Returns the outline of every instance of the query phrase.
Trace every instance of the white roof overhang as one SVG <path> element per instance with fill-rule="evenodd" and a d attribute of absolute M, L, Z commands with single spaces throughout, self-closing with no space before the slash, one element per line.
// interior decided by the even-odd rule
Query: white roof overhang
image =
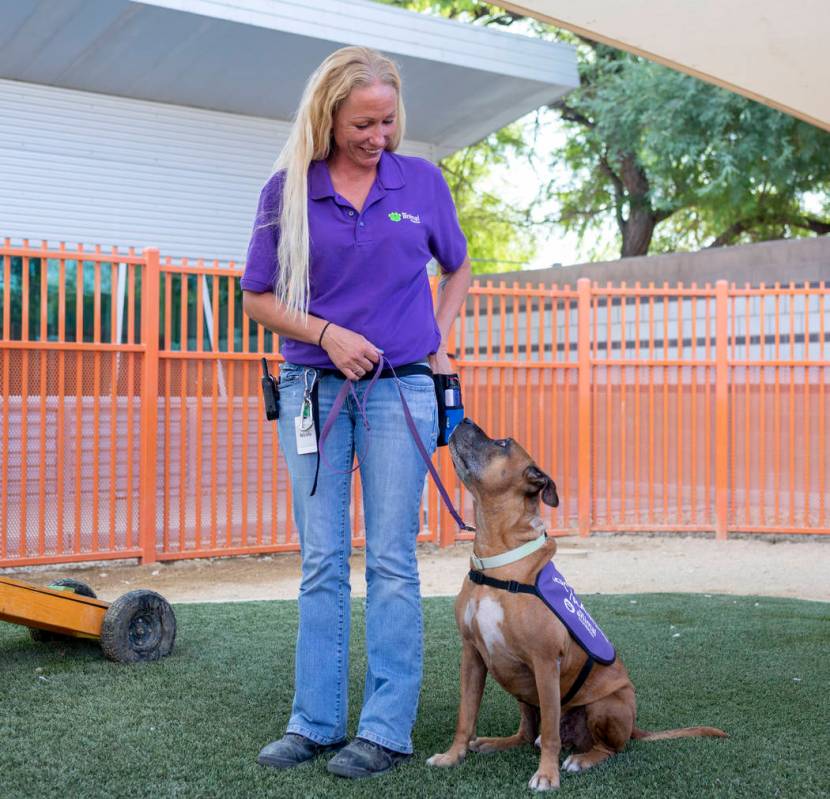
<path fill-rule="evenodd" d="M 830 92 L 827 85 L 830 66 L 828 39 L 830 32 L 830 3 L 825 0 L 759 0 L 736 2 L 716 0 L 629 0 L 620 3 L 604 0 L 523 0 L 499 3 L 513 11 L 531 16 L 590 38 L 645 57 L 751 98 L 830 131 Z"/>
<path fill-rule="evenodd" d="M 437 158 L 465 146 L 546 103 L 552 102 L 578 84 L 575 53 L 567 46 L 406 11 L 365 0 L 55 0 L 0 0 L 0 77 L 22 81 L 282 120 L 291 119 L 307 77 L 326 55 L 344 45 L 368 45 L 391 55 L 402 69 L 407 116 L 407 138 L 432 145 Z"/>

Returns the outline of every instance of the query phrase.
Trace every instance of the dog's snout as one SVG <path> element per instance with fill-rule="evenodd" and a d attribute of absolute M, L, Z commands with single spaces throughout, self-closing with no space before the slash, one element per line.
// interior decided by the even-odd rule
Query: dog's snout
<path fill-rule="evenodd" d="M 457 446 L 462 441 L 472 442 L 483 433 L 480 429 L 470 418 L 466 417 L 455 427 L 450 440 L 455 442 Z"/>

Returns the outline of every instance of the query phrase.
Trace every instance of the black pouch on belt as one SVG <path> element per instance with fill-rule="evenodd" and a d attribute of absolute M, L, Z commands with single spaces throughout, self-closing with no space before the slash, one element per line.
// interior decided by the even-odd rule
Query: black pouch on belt
<path fill-rule="evenodd" d="M 433 379 L 435 387 L 438 412 L 439 429 L 437 443 L 438 447 L 447 445 L 454 429 L 464 419 L 464 411 L 459 376 L 455 374 L 434 374 Z"/>
<path fill-rule="evenodd" d="M 278 419 L 279 413 L 279 393 L 277 380 L 269 371 L 267 360 L 263 357 L 261 360 L 262 364 L 263 375 L 261 381 L 267 421 Z"/>

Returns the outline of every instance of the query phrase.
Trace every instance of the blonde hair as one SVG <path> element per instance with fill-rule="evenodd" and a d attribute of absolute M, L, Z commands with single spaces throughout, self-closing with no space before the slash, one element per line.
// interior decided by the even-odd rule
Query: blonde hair
<path fill-rule="evenodd" d="M 304 90 L 290 134 L 274 165 L 274 172 L 285 171 L 278 223 L 280 230 L 278 250 L 279 273 L 276 288 L 276 296 L 294 314 L 308 312 L 309 288 L 308 167 L 312 161 L 326 159 L 332 152 L 334 116 L 354 88 L 368 86 L 378 82 L 394 87 L 397 93 L 397 128 L 386 149 L 396 151 L 403 136 L 405 120 L 401 91 L 401 79 L 396 66 L 392 61 L 373 49 L 350 46 L 337 50 L 326 58 L 310 77 Z"/>

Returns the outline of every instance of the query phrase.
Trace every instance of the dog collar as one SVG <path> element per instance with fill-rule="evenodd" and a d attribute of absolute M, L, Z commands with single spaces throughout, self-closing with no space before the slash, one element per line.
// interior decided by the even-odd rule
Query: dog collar
<path fill-rule="evenodd" d="M 473 565 L 476 570 L 483 570 L 506 565 L 517 561 L 539 550 L 546 543 L 547 535 L 544 531 L 538 538 L 530 541 L 516 548 L 492 557 L 481 558 L 472 553 L 471 558 Z"/>

